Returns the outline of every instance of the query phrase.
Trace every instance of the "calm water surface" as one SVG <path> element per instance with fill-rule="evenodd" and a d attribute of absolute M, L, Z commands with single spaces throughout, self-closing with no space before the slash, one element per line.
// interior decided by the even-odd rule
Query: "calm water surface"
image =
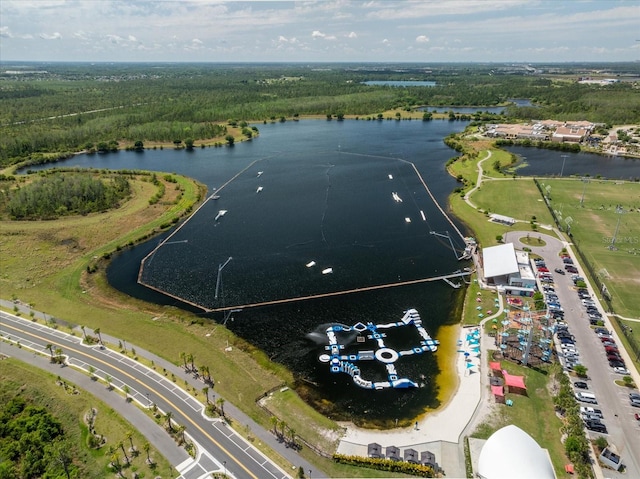
<path fill-rule="evenodd" d="M 260 138 L 228 148 L 131 152 L 75 156 L 63 165 L 114 169 L 131 168 L 180 173 L 198 179 L 220 198 L 210 201 L 144 263 L 144 282 L 208 308 L 240 305 L 389 284 L 447 274 L 466 266 L 458 262 L 448 241 L 429 233 L 451 231 L 457 249 L 464 246 L 427 193 L 412 163 L 443 206 L 456 183 L 444 170 L 444 162 L 454 154 L 441 140 L 450 132 L 463 129 L 466 123 L 439 121 L 304 121 L 260 126 Z M 228 328 L 295 372 L 303 396 L 334 418 L 388 422 L 417 415 L 427 406 L 436 407 L 438 366 L 432 353 L 402 358 L 396 363 L 399 377 L 408 377 L 422 386 L 417 389 L 372 391 L 358 388 L 346 374 L 333 374 L 317 359 L 325 350 L 328 324 L 386 323 L 400 320 L 405 309 L 417 308 L 429 333 L 437 339 L 439 326 L 458 322 L 451 312 L 461 293 L 440 281 L 247 309 L 234 313 Z M 117 255 L 108 270 L 109 282 L 128 294 L 159 303 L 186 306 L 136 283 L 140 263 L 167 235 Z M 414 328 L 400 328 L 387 336 L 387 345 L 400 349 L 419 344 Z M 386 380 L 384 368 L 372 362 L 361 370 L 365 379 Z M 219 266 L 230 257 L 234 258 L 222 270 L 217 299 L 215 293 Z M 331 267 L 334 273 L 322 275 L 322 269 Z M 222 320 L 221 313 L 211 313 L 216 320 Z M 220 209 L 228 212 L 216 221 Z M 392 199 L 394 191 L 403 202 Z M 305 267 L 312 260 L 317 266 Z M 357 345 L 346 344 L 347 351 Z"/>

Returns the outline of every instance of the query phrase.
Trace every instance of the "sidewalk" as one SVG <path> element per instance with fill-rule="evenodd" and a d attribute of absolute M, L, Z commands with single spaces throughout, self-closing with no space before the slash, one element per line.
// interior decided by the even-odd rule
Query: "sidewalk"
<path fill-rule="evenodd" d="M 459 379 L 458 388 L 449 402 L 439 410 L 429 414 L 418 422 L 418 427 L 381 431 L 362 429 L 349 424 L 345 435 L 340 442 L 337 452 L 341 454 L 367 456 L 367 446 L 371 443 L 379 443 L 383 449 L 388 446 L 395 446 L 403 449 L 412 448 L 420 452 L 427 450 L 435 454 L 437 461 L 448 477 L 466 477 L 464 451 L 460 444 L 463 435 L 470 425 L 481 422 L 489 406 L 485 397 L 486 380 L 483 370 L 484 356 L 487 350 L 487 342 L 491 339 L 484 335 L 481 326 L 470 328 L 461 328 L 457 342 L 456 371 Z M 500 307 L 496 313 L 484 319 L 483 323 L 501 315 L 503 307 L 500 297 Z"/>
<path fill-rule="evenodd" d="M 294 465 L 294 470 L 290 471 L 292 476 L 301 465 L 307 470 L 314 470 L 316 477 L 327 477 L 326 474 L 300 456 L 297 452 L 279 442 L 276 437 L 235 406 L 225 398 L 224 408 L 226 415 L 234 421 L 247 427 L 256 438 L 258 443 L 263 443 Z M 200 391 L 205 384 L 180 367 L 134 344 L 127 342 L 125 347 L 130 351 L 132 347 L 136 349 L 136 354 L 153 362 L 158 370 L 166 369 L 169 373 L 173 373 L 183 385 L 185 380 L 191 386 Z M 25 319 L 29 316 L 31 308 L 26 304 L 0 299 L 0 305 L 10 311 L 16 306 Z M 101 331 L 103 343 L 112 345 L 116 348 L 121 339 L 109 335 Z M 43 313 L 33 310 L 35 319 L 46 319 Z M 82 332 L 79 327 L 75 327 L 77 337 L 82 337 Z M 86 333 L 94 335 L 94 331 L 85 326 Z M 63 319 L 55 318 L 58 324 L 64 323 Z M 179 462 L 171 461 L 174 466 L 178 466 L 184 459 Z M 51 320 L 51 315 L 47 314 L 47 318 Z M 216 397 L 222 397 L 217 391 Z"/>

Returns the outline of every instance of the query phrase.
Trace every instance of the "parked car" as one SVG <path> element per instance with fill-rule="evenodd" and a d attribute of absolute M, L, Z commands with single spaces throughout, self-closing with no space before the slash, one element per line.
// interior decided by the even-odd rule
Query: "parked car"
<path fill-rule="evenodd" d="M 586 428 L 592 431 L 604 433 L 607 433 L 607 429 L 605 425 L 601 422 L 598 420 L 584 420 Z"/>
<path fill-rule="evenodd" d="M 635 407 L 640 407 L 640 398 L 630 398 L 630 404 Z M 637 414 L 636 415 L 637 417 Z"/>
<path fill-rule="evenodd" d="M 588 389 L 588 385 L 586 382 L 582 381 L 577 381 L 573 383 L 574 387 L 581 389 Z"/>
<path fill-rule="evenodd" d="M 602 419 L 603 417 L 602 411 L 599 409 L 587 406 L 581 406 L 580 409 L 580 413 L 583 414 L 590 414 L 595 415 Z"/>
<path fill-rule="evenodd" d="M 554 271 L 559 274 L 564 275 L 565 275 L 565 271 L 560 268 L 555 268 Z"/>
<path fill-rule="evenodd" d="M 597 327 L 599 328 L 595 328 L 594 331 L 597 334 L 605 334 L 609 335 L 610 334 L 608 330 L 602 327 Z"/>
<path fill-rule="evenodd" d="M 629 374 L 625 367 L 625 363 L 619 360 L 609 360 L 609 366 L 613 368 L 615 373 L 622 374 Z M 623 370 L 627 371 L 626 373 L 621 372 L 619 371 Z"/>
<path fill-rule="evenodd" d="M 616 366 L 617 367 L 613 367 L 613 372 L 618 374 L 625 375 L 629 375 L 629 371 L 624 367 Z"/>

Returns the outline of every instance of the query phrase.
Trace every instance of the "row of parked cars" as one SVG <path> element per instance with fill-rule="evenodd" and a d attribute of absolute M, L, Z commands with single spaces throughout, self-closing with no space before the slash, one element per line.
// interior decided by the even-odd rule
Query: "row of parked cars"
<path fill-rule="evenodd" d="M 581 301 L 583 307 L 588 317 L 589 321 L 591 325 L 597 325 L 602 319 L 602 315 L 598 309 L 595 302 L 586 288 L 578 288 L 577 293 Z"/>
<path fill-rule="evenodd" d="M 539 274 L 539 278 L 542 283 L 542 289 L 549 314 L 556 320 L 556 339 L 559 344 L 560 356 L 564 366 L 567 370 L 572 370 L 581 363 L 580 358 L 574 335 L 569 331 L 569 327 L 564 322 L 564 313 L 554 286 L 553 276 L 549 273 L 543 260 L 537 260 L 536 264 Z M 607 433 L 607 427 L 602 421 L 603 415 L 601 410 L 590 406 L 581 406 L 580 414 L 587 430 L 603 433 Z M 595 405 L 599 404 L 595 395 L 589 391 L 589 385 L 587 381 L 580 380 L 573 382 L 575 399 L 582 403 Z M 562 256 L 565 269 L 555 268 L 555 273 L 562 275 L 571 272 L 574 285 L 583 280 L 578 274 L 571 258 L 567 255 Z M 593 307 L 597 309 L 595 303 L 591 304 L 591 296 L 583 289 L 579 289 L 580 298 L 589 313 Z"/>
<path fill-rule="evenodd" d="M 621 356 L 615 340 L 605 328 L 597 327 L 594 330 L 602 343 L 609 365 L 615 373 L 626 375 L 630 372 L 626 369 L 624 360 Z"/>

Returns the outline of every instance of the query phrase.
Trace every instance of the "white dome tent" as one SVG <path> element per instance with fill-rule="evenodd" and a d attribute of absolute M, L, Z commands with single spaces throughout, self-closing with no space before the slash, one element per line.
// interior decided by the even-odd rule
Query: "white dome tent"
<path fill-rule="evenodd" d="M 490 436 L 482 448 L 479 457 L 477 474 L 481 479 L 555 479 L 555 474 L 547 452 L 539 446 L 531 436 L 516 426 L 510 425 L 500 429 Z"/>

